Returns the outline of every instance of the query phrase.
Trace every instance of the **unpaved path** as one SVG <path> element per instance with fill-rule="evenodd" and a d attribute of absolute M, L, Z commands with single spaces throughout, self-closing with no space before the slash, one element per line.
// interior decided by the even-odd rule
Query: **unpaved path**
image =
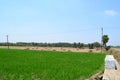
<path fill-rule="evenodd" d="M 97 73 L 92 76 L 89 79 L 86 79 L 86 80 L 102 80 L 102 78 L 101 78 L 103 74 L 104 74 L 104 76 L 108 76 L 108 78 L 111 78 L 111 79 L 107 79 L 107 80 L 120 80 L 120 49 L 113 48 L 108 51 L 108 54 L 113 55 L 116 60 L 116 66 L 117 66 L 117 70 L 110 70 L 110 69 L 106 69 L 106 70 L 102 71 L 101 72 Z M 105 73 L 105 74 L 104 74 Z"/>
<path fill-rule="evenodd" d="M 120 66 L 117 61 L 115 61 L 117 69 L 105 69 L 103 76 L 104 79 L 102 80 L 120 80 Z"/>

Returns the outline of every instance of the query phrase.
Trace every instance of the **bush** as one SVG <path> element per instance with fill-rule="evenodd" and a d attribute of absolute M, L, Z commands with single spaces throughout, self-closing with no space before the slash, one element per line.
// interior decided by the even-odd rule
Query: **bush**
<path fill-rule="evenodd" d="M 107 52 L 111 47 L 112 46 L 108 46 L 104 49 L 106 49 Z"/>

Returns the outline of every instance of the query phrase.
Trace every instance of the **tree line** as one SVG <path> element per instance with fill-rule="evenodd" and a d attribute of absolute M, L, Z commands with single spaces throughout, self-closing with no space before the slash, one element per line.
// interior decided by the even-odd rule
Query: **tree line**
<path fill-rule="evenodd" d="M 17 42 L 15 43 L 9 43 L 9 46 L 32 46 L 45 47 L 67 47 L 80 48 L 90 48 L 91 49 L 96 48 L 100 48 L 101 44 L 99 42 L 95 42 L 86 44 L 80 42 L 76 43 L 78 42 L 70 43 L 61 42 L 55 43 L 43 43 L 29 42 L 30 43 L 26 42 Z M 8 46 L 8 44 L 6 43 L 0 43 L 0 46 Z"/>
<path fill-rule="evenodd" d="M 85 44 L 80 42 L 76 43 L 77 42 L 71 43 L 66 43 L 62 42 L 56 43 L 41 43 L 31 42 L 27 43 L 29 42 L 23 42 L 11 43 L 5 42 L 7 43 L 0 43 L 0 46 L 32 46 L 45 47 L 68 47 L 81 48 L 89 48 L 90 49 L 99 48 L 103 46 L 106 50 L 109 50 L 110 48 L 110 46 L 107 46 L 107 41 L 108 43 L 109 39 L 108 35 L 103 35 L 102 38 L 102 44 L 98 43 L 100 42 L 96 42 Z"/>

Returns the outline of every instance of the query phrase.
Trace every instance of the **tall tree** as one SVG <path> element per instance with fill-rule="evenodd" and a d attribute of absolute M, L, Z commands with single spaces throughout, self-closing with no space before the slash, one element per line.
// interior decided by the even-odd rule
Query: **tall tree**
<path fill-rule="evenodd" d="M 78 48 L 83 48 L 84 46 L 84 44 L 79 42 L 78 44 Z"/>
<path fill-rule="evenodd" d="M 92 43 L 90 44 L 88 44 L 89 49 L 94 49 L 94 47 Z"/>
<path fill-rule="evenodd" d="M 106 49 L 106 44 L 109 40 L 109 39 L 108 35 L 103 35 L 102 38 L 103 45 Z"/>
<path fill-rule="evenodd" d="M 77 48 L 77 43 L 75 41 L 73 44 L 74 49 L 75 48 Z"/>
<path fill-rule="evenodd" d="M 99 48 L 101 44 L 98 42 L 94 42 L 93 45 L 94 47 Z"/>

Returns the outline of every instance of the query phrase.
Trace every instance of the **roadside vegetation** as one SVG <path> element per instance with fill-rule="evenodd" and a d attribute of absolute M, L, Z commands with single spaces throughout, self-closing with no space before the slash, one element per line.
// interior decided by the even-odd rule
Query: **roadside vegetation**
<path fill-rule="evenodd" d="M 107 54 L 114 55 L 115 59 L 117 59 L 117 60 L 120 64 L 120 51 L 114 48 L 111 48 L 107 53 Z"/>

